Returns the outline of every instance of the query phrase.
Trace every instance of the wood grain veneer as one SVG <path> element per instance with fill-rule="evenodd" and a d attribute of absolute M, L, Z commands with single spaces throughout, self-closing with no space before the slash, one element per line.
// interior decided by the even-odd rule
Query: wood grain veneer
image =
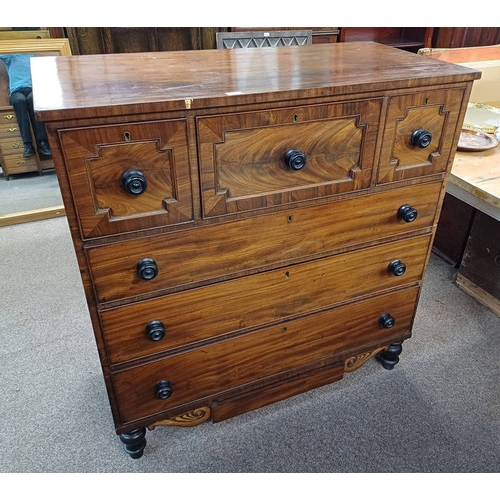
<path fill-rule="evenodd" d="M 248 276 L 155 299 L 102 311 L 101 318 L 112 363 L 131 360 L 139 356 L 182 347 L 217 336 L 231 334 L 263 324 L 276 322 L 305 313 L 326 308 L 334 304 L 387 289 L 400 287 L 422 280 L 425 252 L 429 245 L 430 235 L 419 237 L 338 255 Z M 148 322 L 162 319 L 166 330 L 166 336 L 161 342 L 150 342 L 144 333 Z M 406 264 L 407 270 L 404 275 L 396 277 L 388 271 L 388 266 L 396 257 Z"/>

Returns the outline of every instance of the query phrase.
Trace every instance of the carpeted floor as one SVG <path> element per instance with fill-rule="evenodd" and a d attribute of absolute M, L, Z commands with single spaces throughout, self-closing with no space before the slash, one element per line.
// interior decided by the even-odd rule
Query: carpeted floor
<path fill-rule="evenodd" d="M 59 206 L 63 204 L 62 198 L 56 174 L 54 169 L 45 170 L 41 176 L 38 172 L 33 172 L 11 175 L 8 181 L 0 174 L 0 215 L 4 215 L 31 210 L 36 210 L 43 209 L 54 206 Z"/>
<path fill-rule="evenodd" d="M 401 361 L 393 371 L 386 371 L 374 359 L 339 382 L 217 424 L 206 423 L 194 428 L 162 427 L 148 433 L 145 455 L 136 461 L 125 455 L 114 429 L 79 275 L 65 218 L 57 219 L 0 228 L 0 360 L 2 368 L 0 410 L 2 418 L 0 472 L 200 472 L 311 472 L 336 473 L 433 472 L 500 472 L 500 319 L 455 286 L 452 280 L 454 269 L 434 255 L 431 259 L 412 338 L 405 342 Z"/>

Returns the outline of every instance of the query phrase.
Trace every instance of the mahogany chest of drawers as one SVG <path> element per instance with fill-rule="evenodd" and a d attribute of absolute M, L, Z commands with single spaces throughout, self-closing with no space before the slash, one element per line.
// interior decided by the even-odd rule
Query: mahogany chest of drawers
<path fill-rule="evenodd" d="M 193 425 L 208 419 L 216 422 L 340 379 L 375 355 L 388 370 L 398 362 L 402 342 L 409 337 L 449 172 L 472 84 L 481 73 L 373 43 L 344 43 L 270 49 L 220 50 L 37 58 L 32 67 L 36 112 L 47 128 L 84 286 L 117 432 L 132 458 L 143 455 L 146 431 L 158 425 Z"/>

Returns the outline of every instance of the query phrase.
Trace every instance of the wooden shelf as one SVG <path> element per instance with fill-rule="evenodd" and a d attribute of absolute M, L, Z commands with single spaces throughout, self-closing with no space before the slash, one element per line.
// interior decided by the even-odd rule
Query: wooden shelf
<path fill-rule="evenodd" d="M 340 28 L 339 42 L 372 41 L 415 52 L 422 48 L 431 46 L 433 33 L 434 28 L 411 28 L 399 27 L 383 28 L 361 27 L 350 27 L 346 28 Z"/>

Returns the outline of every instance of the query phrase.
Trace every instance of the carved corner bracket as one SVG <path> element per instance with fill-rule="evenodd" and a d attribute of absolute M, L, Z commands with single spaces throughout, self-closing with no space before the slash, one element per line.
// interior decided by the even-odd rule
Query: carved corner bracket
<path fill-rule="evenodd" d="M 160 421 L 148 426 L 148 430 L 152 431 L 158 426 L 172 426 L 191 427 L 199 425 L 206 421 L 210 418 L 211 414 L 209 407 L 202 407 L 191 411 L 172 418 Z"/>
<path fill-rule="evenodd" d="M 345 360 L 344 365 L 344 372 L 351 372 L 359 368 L 367 362 L 371 358 L 377 355 L 378 353 L 387 348 L 387 346 L 384 346 L 377 349 L 356 355 L 349 358 Z"/>

